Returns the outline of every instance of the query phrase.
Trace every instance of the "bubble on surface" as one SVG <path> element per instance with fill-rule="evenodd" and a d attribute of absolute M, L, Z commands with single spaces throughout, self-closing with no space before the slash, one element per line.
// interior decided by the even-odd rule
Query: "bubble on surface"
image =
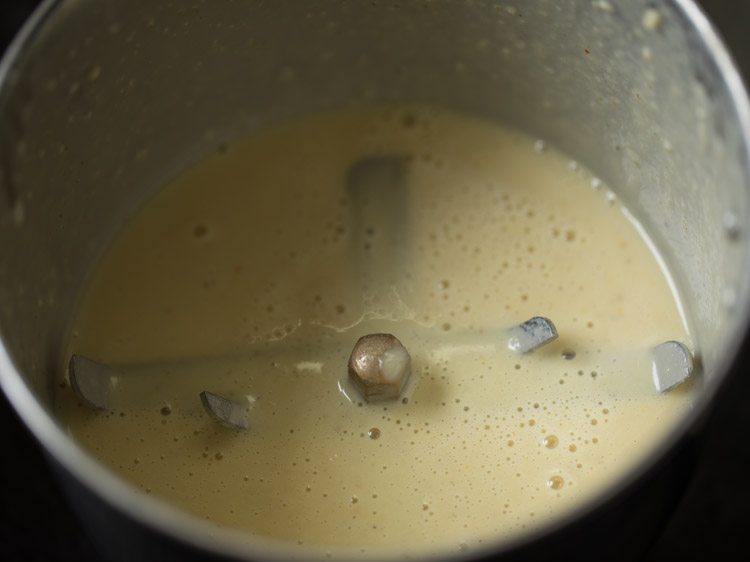
<path fill-rule="evenodd" d="M 101 66 L 97 65 L 92 65 L 94 66 L 91 66 L 87 73 L 87 78 L 92 82 L 96 81 L 100 76 L 102 71 Z"/>
<path fill-rule="evenodd" d="M 663 24 L 663 18 L 661 14 L 657 9 L 653 8 L 647 8 L 644 12 L 642 18 L 642 24 L 643 28 L 649 31 L 658 31 L 662 28 Z"/>
<path fill-rule="evenodd" d="M 564 485 L 564 480 L 561 476 L 557 475 L 552 475 L 547 481 L 547 486 L 554 490 L 560 490 Z"/>

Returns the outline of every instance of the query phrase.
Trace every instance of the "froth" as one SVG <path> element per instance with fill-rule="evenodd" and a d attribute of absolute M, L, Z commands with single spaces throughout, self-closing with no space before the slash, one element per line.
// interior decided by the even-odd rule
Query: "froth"
<path fill-rule="evenodd" d="M 305 546 L 373 552 L 468 548 L 521 533 L 583 503 L 649 453 L 689 404 L 689 387 L 658 397 L 651 388 L 647 351 L 654 343 L 670 339 L 687 341 L 673 296 L 649 250 L 599 179 L 543 143 L 470 118 L 419 107 L 330 114 L 282 126 L 231 145 L 184 174 L 144 210 L 114 243 L 93 280 L 76 323 L 70 350 L 108 362 L 130 365 L 131 377 L 121 377 L 111 413 L 92 413 L 76 403 L 70 388 L 59 389 L 59 411 L 73 434 L 99 458 L 142 489 L 216 523 Z M 402 154 L 407 162 L 408 205 L 402 251 L 376 284 L 354 265 L 380 249 L 386 223 L 365 225 L 363 240 L 356 236 L 355 207 L 344 186 L 347 169 L 362 156 Z M 360 335 L 395 333 L 412 355 L 412 387 L 404 400 L 372 405 L 343 394 L 347 357 Z M 252 397 L 249 432 L 228 432 L 203 415 L 196 396 L 208 387 L 229 397 Z M 510 353 L 501 338 L 506 328 L 539 313 L 554 319 L 561 338 L 525 357 Z"/>

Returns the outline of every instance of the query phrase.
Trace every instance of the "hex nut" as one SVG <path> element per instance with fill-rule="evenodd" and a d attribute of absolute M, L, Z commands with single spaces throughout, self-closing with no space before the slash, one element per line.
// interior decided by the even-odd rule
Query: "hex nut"
<path fill-rule="evenodd" d="M 349 378 L 360 393 L 367 402 L 386 400 L 391 400 L 399 398 L 411 373 L 411 359 L 409 353 L 400 341 L 394 336 L 390 334 L 377 333 L 363 336 L 356 343 L 349 358 L 348 367 Z"/>

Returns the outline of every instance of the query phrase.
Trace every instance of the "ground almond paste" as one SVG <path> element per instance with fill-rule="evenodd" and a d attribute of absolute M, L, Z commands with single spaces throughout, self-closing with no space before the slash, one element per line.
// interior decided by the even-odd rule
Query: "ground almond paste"
<path fill-rule="evenodd" d="M 561 155 L 520 134 L 470 118 L 434 110 L 407 108 L 330 113 L 274 128 L 233 144 L 184 173 L 136 216 L 106 254 L 84 298 L 68 350 L 105 363 L 123 365 L 108 415 L 80 406 L 70 388 L 61 389 L 57 407 L 70 433 L 99 459 L 141 489 L 222 526 L 308 546 L 373 553 L 468 549 L 526 531 L 576 507 L 610 484 L 651 451 L 691 405 L 689 384 L 661 396 L 652 387 L 648 349 L 670 338 L 690 344 L 675 297 L 653 254 L 617 201 L 591 175 Z M 347 358 L 358 336 L 375 331 L 395 334 L 412 353 L 413 375 L 407 403 L 364 404 L 345 382 Z M 396 153 L 407 163 L 405 213 L 376 224 L 361 224 L 346 187 L 348 169 L 361 157 Z M 509 353 L 502 331 L 535 315 L 551 317 L 561 334 L 557 341 L 526 357 Z M 252 402 L 249 431 L 242 433 L 220 428 L 202 411 L 198 395 L 201 389 Z M 392 260 L 384 259 L 380 241 L 395 235 L 400 245 Z M 380 256 L 376 272 L 368 264 L 368 255 Z"/>

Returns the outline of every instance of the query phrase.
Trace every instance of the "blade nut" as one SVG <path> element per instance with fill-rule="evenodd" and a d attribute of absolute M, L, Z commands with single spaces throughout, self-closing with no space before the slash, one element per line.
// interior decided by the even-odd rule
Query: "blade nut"
<path fill-rule="evenodd" d="M 399 340 L 391 334 L 378 333 L 363 336 L 356 343 L 349 358 L 348 371 L 350 379 L 362 396 L 368 402 L 391 400 L 399 398 L 411 374 L 411 358 L 407 350 Z"/>

